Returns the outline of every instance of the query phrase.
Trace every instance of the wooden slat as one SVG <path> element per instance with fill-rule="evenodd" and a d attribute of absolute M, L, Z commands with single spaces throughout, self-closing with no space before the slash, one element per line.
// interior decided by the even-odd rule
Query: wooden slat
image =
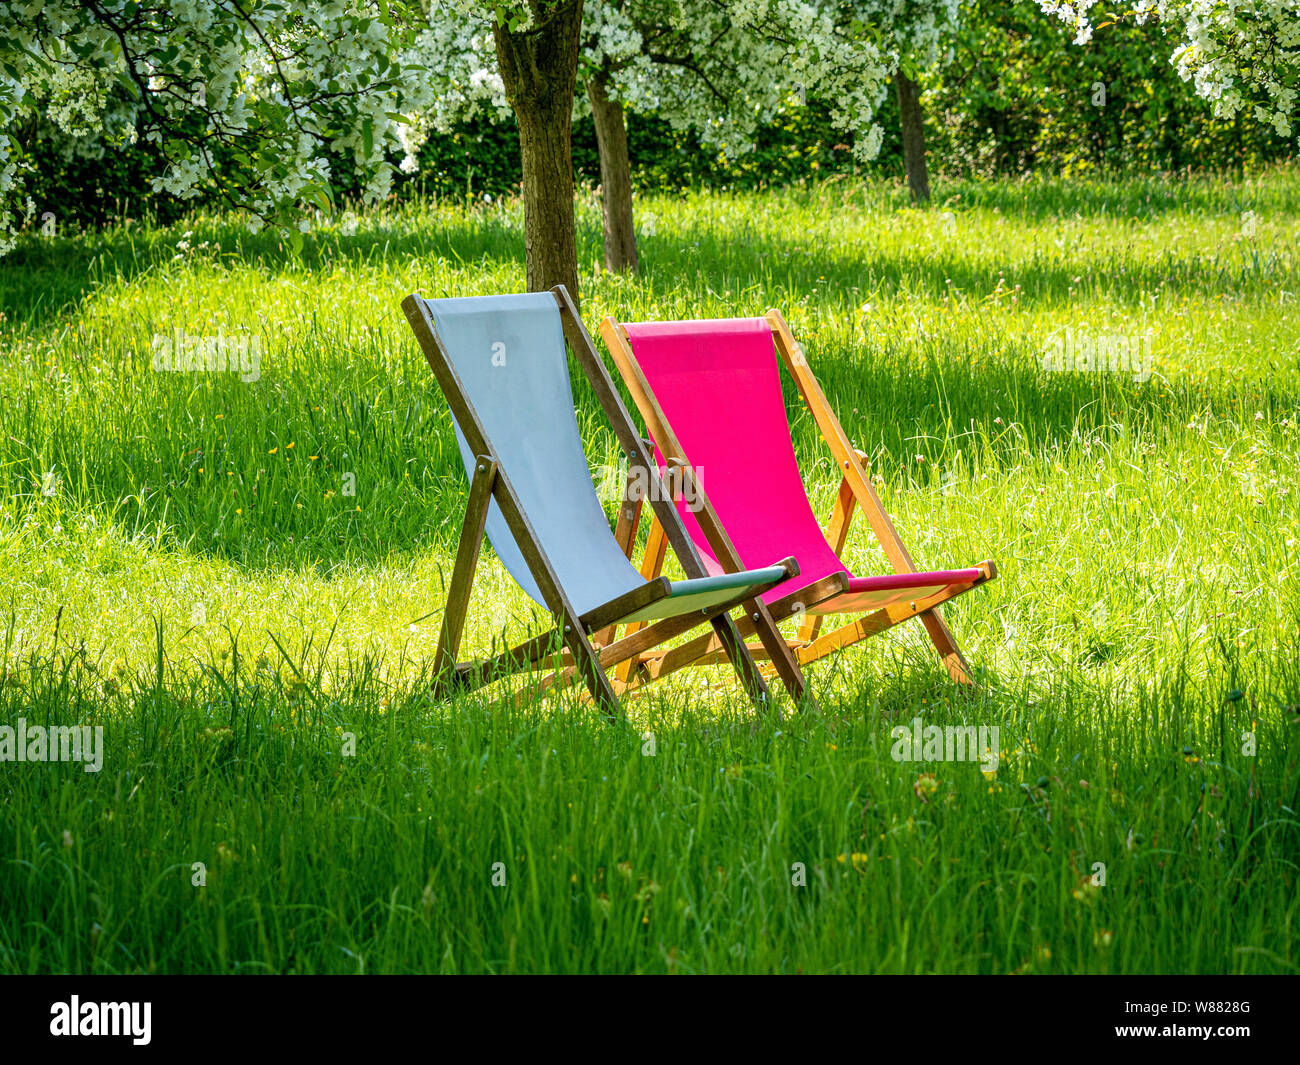
<path fill-rule="evenodd" d="M 647 579 L 652 579 L 660 576 L 668 545 L 663 527 L 659 522 L 657 516 L 653 516 L 640 570 L 641 575 Z M 639 657 L 634 655 L 619 665 L 616 676 L 619 681 L 627 682 L 637 667 Z M 625 629 L 625 635 L 631 635 L 643 626 L 645 622 L 630 622 Z"/>
<path fill-rule="evenodd" d="M 564 647 L 558 629 L 552 629 L 530 638 L 494 657 L 459 663 L 456 667 L 457 685 L 463 689 L 470 690 L 487 685 L 510 675 L 532 670 L 545 658 L 555 653 L 557 647 Z"/>
<path fill-rule="evenodd" d="M 631 560 L 635 550 L 636 539 L 643 502 L 642 493 L 636 490 L 635 486 L 643 483 L 636 468 L 629 467 L 622 493 L 615 528 L 615 538 L 625 555 Z M 595 645 L 602 646 L 611 642 L 616 637 L 616 627 L 611 625 L 602 629 L 592 637 Z"/>
<path fill-rule="evenodd" d="M 773 601 L 769 606 L 773 616 L 779 620 L 784 620 L 802 611 L 807 612 L 816 607 L 821 607 L 848 590 L 848 574 L 840 572 L 819 579 L 806 586 Z"/>
<path fill-rule="evenodd" d="M 650 581 L 591 610 L 579 617 L 587 631 L 610 625 L 671 595 L 671 583 L 665 578 L 661 577 Z"/>
<path fill-rule="evenodd" d="M 996 567 L 989 563 L 981 563 L 980 568 L 983 572 L 977 580 L 952 585 L 924 598 L 891 605 L 859 618 L 824 635 L 797 651 L 801 664 L 807 664 L 851 644 L 882 632 L 905 621 L 931 613 L 940 605 L 996 577 Z"/>
<path fill-rule="evenodd" d="M 675 648 L 653 655 L 643 656 L 648 675 L 653 678 L 687 665 L 714 665 L 722 646 L 706 633 Z M 774 601 L 769 607 L 775 621 L 783 621 L 804 609 L 826 602 L 843 593 L 847 586 L 847 575 L 840 573 L 823 578 L 805 588 Z M 745 616 L 736 625 L 742 637 L 752 636 L 756 629 L 751 617 Z M 786 640 L 787 647 L 792 653 L 804 643 L 799 640 Z M 770 661 L 771 656 L 766 646 L 760 643 L 762 655 Z M 750 647 L 751 656 L 760 657 L 754 649 Z"/>
<path fill-rule="evenodd" d="M 637 533 L 644 500 L 641 492 L 637 491 L 635 486 L 642 483 L 637 471 L 630 467 L 626 479 L 616 522 L 615 537 L 627 558 L 632 559 L 635 551 Z"/>
<path fill-rule="evenodd" d="M 714 612 L 725 613 L 741 603 L 745 595 L 751 594 L 748 589 L 744 593 L 697 614 L 684 615 L 658 621 L 599 650 L 600 663 L 606 667 L 643 654 L 663 643 L 687 632 L 699 624 L 703 616 Z M 732 651 L 723 646 L 720 652 L 725 656 L 722 660 L 730 660 Z M 772 588 L 785 577 L 758 587 L 765 589 Z M 717 640 L 717 633 L 703 635 L 698 639 Z"/>

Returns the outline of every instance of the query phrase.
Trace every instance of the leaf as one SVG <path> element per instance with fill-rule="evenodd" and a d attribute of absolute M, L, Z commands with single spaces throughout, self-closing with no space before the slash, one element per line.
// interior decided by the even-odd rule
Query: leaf
<path fill-rule="evenodd" d="M 327 214 L 333 212 L 333 205 L 331 197 L 332 190 L 327 186 L 317 185 L 308 187 L 304 194 L 307 199 L 318 206 Z"/>

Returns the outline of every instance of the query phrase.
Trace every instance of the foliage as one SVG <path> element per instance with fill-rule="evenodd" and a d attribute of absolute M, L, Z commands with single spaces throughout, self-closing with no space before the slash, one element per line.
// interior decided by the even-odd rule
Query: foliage
<path fill-rule="evenodd" d="M 1292 153 L 1293 144 L 1248 114 L 1216 117 L 1213 104 L 1190 92 L 1166 57 L 1152 50 L 1149 30 L 1120 21 L 1106 25 L 1081 46 L 1072 44 L 1068 30 L 1044 25 L 1035 0 L 1009 4 L 972 0 L 950 68 L 926 75 L 924 101 L 930 121 L 927 136 L 935 165 L 949 173 L 1024 172 L 1039 168 L 1055 172 L 1108 169 L 1159 169 L 1248 167 Z"/>
<path fill-rule="evenodd" d="M 1191 82 L 1197 95 L 1212 102 L 1217 117 L 1230 117 L 1248 109 L 1259 121 L 1272 125 L 1280 136 L 1291 137 L 1300 81 L 1300 0 L 1136 0 L 1133 12 L 1106 15 L 1106 20 L 1130 19 L 1174 41 L 1169 59 L 1183 80 Z M 1094 32 L 1093 10 L 1099 0 L 1039 0 L 1041 8 L 1076 28 L 1076 43 L 1086 43 Z"/>

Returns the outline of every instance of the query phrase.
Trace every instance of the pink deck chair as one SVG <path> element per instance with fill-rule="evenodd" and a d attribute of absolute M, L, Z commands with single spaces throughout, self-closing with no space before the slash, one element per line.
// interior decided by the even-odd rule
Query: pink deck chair
<path fill-rule="evenodd" d="M 918 571 L 879 500 L 864 467 L 865 455 L 853 448 L 780 313 L 770 310 L 765 318 L 621 324 L 608 317 L 602 324 L 602 333 L 652 437 L 657 461 L 679 490 L 678 510 L 710 573 L 732 572 L 774 557 L 795 556 L 800 573 L 761 596 L 773 619 L 799 618 L 797 635 L 787 643 L 802 665 L 914 617 L 919 617 L 953 679 L 971 684 L 971 671 L 937 609 L 939 605 L 997 576 L 993 561 L 958 569 Z M 810 505 L 796 461 L 779 378 L 778 356 L 790 373 L 843 474 L 829 529 L 824 534 Z M 856 577 L 840 558 L 855 509 L 863 510 L 895 573 Z M 720 649 L 704 638 L 624 664 L 624 671 L 676 668 L 687 658 L 698 664 L 721 661 Z M 704 488 L 726 536 L 707 536 L 691 509 L 692 489 Z M 657 576 L 664 554 L 662 532 L 652 525 L 641 572 Z M 829 633 L 820 634 L 822 617 L 832 614 L 863 615 Z M 633 500 L 619 531 L 624 546 L 634 543 Z"/>

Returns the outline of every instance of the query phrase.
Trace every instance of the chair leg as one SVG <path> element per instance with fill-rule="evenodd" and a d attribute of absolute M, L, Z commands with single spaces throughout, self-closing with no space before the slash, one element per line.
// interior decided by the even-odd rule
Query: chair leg
<path fill-rule="evenodd" d="M 748 696 L 758 709 L 763 710 L 769 705 L 770 694 L 759 670 L 745 648 L 744 644 L 734 624 L 728 615 L 724 614 L 713 618 L 712 627 Z"/>
<path fill-rule="evenodd" d="M 919 615 L 921 620 L 927 631 L 936 650 L 954 682 L 960 685 L 973 687 L 975 684 L 970 667 L 959 648 L 954 637 L 936 608 Z"/>
<path fill-rule="evenodd" d="M 623 715 L 622 707 L 600 663 L 599 658 L 584 632 L 576 616 L 565 617 L 562 623 L 564 640 L 572 655 L 578 671 L 592 696 L 609 718 L 615 719 Z"/>
<path fill-rule="evenodd" d="M 496 470 L 496 462 L 488 456 L 478 456 L 469 494 L 435 657 L 434 695 L 444 689 L 454 675 L 473 579 L 482 542 Z"/>
<path fill-rule="evenodd" d="M 762 645 L 767 652 L 776 673 L 797 705 L 807 703 L 811 709 L 817 709 L 816 704 L 809 692 L 798 662 L 787 641 L 781 634 L 767 606 L 761 600 L 755 599 L 745 604 L 746 612 Z"/>

